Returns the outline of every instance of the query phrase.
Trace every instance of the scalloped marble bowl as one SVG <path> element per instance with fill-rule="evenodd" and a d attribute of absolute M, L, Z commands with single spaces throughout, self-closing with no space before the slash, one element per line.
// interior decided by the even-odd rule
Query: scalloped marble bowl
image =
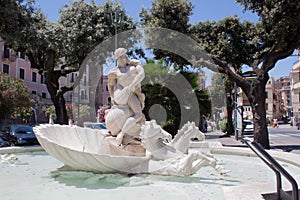
<path fill-rule="evenodd" d="M 65 125 L 47 125 L 34 126 L 34 130 L 38 140 L 44 150 L 54 157 L 61 161 L 67 166 L 75 170 L 89 171 L 99 173 L 110 173 L 114 172 L 125 173 L 144 173 L 148 171 L 148 162 L 151 158 L 145 155 L 143 150 L 136 152 L 126 150 L 125 147 L 117 147 L 114 143 L 114 139 L 110 137 L 106 137 L 102 134 L 106 133 L 102 130 L 85 128 L 74 126 L 73 127 Z"/>

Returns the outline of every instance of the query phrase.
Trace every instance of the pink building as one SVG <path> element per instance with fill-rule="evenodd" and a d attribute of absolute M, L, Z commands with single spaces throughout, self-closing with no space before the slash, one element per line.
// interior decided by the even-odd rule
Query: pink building
<path fill-rule="evenodd" d="M 106 105 L 110 105 L 111 101 L 110 95 L 108 89 L 108 77 L 106 76 L 102 76 L 100 80 L 98 91 L 98 98 L 99 98 L 98 100 L 99 106 Z"/>
<path fill-rule="evenodd" d="M 17 78 L 23 79 L 25 83 L 29 88 L 31 92 L 31 96 L 34 101 L 32 107 L 34 115 L 34 119 L 32 121 L 36 123 L 39 122 L 46 122 L 47 120 L 44 114 L 43 109 L 44 107 L 52 104 L 47 88 L 45 84 L 45 78 L 42 74 L 41 76 L 36 69 L 32 69 L 29 61 L 23 53 L 19 52 L 15 52 L 7 47 L 4 43 L 0 37 L 0 68 L 1 72 L 8 74 L 12 77 Z"/>

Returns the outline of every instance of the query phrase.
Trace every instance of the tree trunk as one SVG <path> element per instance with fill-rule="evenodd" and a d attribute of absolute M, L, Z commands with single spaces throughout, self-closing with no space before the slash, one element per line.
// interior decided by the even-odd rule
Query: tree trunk
<path fill-rule="evenodd" d="M 46 78 L 46 82 L 47 88 L 50 94 L 52 102 L 53 102 L 55 109 L 57 118 L 56 119 L 55 123 L 60 124 L 68 124 L 68 120 L 66 107 L 65 104 L 65 100 L 63 96 L 64 93 L 60 92 L 59 84 L 58 79 L 55 73 L 56 72 L 48 72 Z"/>
<path fill-rule="evenodd" d="M 55 107 L 57 119 L 56 118 L 56 123 L 61 124 L 61 125 L 64 124 L 68 124 L 67 109 L 66 111 L 65 100 L 63 96 L 64 95 L 56 96 L 57 97 L 53 101 Z"/>
<path fill-rule="evenodd" d="M 227 125 L 226 129 L 227 131 L 226 135 L 228 135 L 229 136 L 234 134 L 233 120 L 232 115 L 233 111 L 232 102 L 231 94 L 230 96 L 227 96 L 226 99 L 227 115 Z"/>
<path fill-rule="evenodd" d="M 265 99 L 265 84 L 257 79 L 253 86 L 251 93 L 251 98 L 249 99 L 251 104 L 253 114 L 254 132 L 254 141 L 255 141 L 262 145 L 262 147 L 266 149 L 270 149 L 269 138 L 269 134 L 268 134 L 266 118 Z"/>
<path fill-rule="evenodd" d="M 56 122 L 54 123 L 61 124 L 68 124 L 67 112 L 65 104 L 64 93 L 60 88 L 59 79 L 62 75 L 60 71 L 58 70 L 54 70 L 55 66 L 56 66 L 55 57 L 56 56 L 55 51 L 51 50 L 46 51 L 46 56 L 45 67 L 47 70 L 45 75 L 46 77 L 46 85 L 52 101 L 54 105 L 56 113 Z"/>

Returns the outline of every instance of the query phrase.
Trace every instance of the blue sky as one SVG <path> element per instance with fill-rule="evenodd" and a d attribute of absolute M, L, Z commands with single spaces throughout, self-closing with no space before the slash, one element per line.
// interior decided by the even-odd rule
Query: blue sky
<path fill-rule="evenodd" d="M 257 15 L 248 11 L 243 13 L 243 8 L 240 4 L 236 4 L 234 0 L 191 0 L 192 4 L 195 6 L 193 10 L 193 14 L 190 19 L 190 22 L 193 24 L 199 21 L 214 20 L 216 21 L 224 18 L 225 17 L 236 15 L 242 20 L 247 20 L 255 22 L 258 21 Z M 47 17 L 50 21 L 56 21 L 59 17 L 59 11 L 65 4 L 69 4 L 72 0 L 36 0 L 36 5 L 40 7 L 42 11 Z M 138 21 L 139 19 L 138 13 L 141 11 L 142 7 L 149 8 L 151 7 L 151 0 L 119 0 L 124 6 L 129 15 L 132 16 L 135 21 Z M 275 69 L 271 70 L 269 74 L 277 78 L 284 76 L 289 76 L 289 73 L 292 68 L 293 63 L 297 61 L 297 57 L 291 57 L 281 61 L 276 65 Z M 100 4 L 106 1 L 104 0 L 96 0 L 96 3 Z"/>

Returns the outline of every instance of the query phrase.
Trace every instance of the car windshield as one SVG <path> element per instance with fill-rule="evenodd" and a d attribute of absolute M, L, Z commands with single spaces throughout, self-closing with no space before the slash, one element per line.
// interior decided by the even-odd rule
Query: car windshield
<path fill-rule="evenodd" d="M 12 126 L 11 128 L 13 133 L 18 134 L 32 134 L 34 133 L 32 127 L 30 126 Z"/>
<path fill-rule="evenodd" d="M 246 125 L 252 125 L 252 122 L 250 121 L 245 121 Z"/>
<path fill-rule="evenodd" d="M 93 124 L 93 128 L 98 129 L 106 129 L 105 125 L 101 124 Z"/>
<path fill-rule="evenodd" d="M 100 123 L 86 123 L 85 122 L 84 127 L 88 128 L 97 129 L 106 129 L 106 126 L 104 124 Z"/>

